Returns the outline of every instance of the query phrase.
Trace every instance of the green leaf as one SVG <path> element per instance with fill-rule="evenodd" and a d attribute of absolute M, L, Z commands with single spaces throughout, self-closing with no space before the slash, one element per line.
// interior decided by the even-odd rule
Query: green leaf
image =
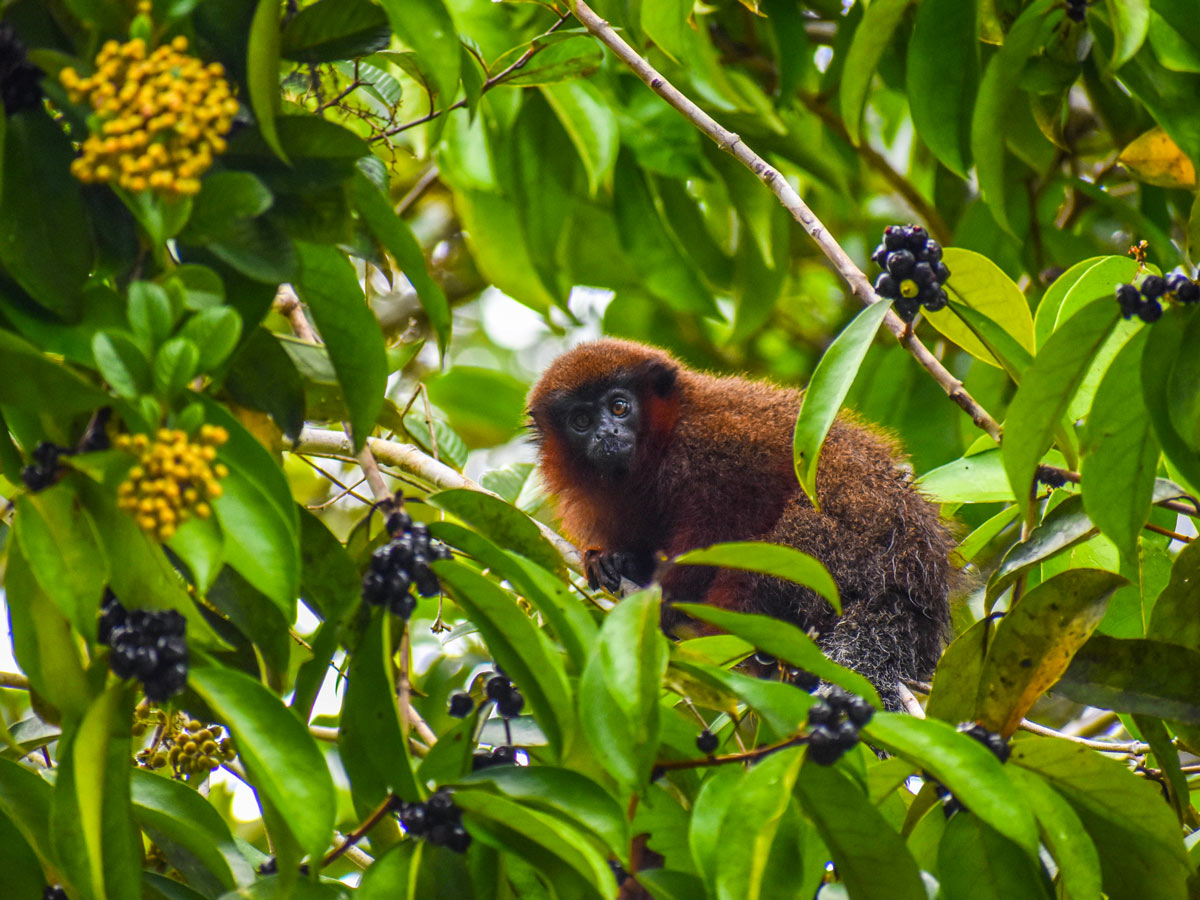
<path fill-rule="evenodd" d="M 417 879 L 423 850 L 426 846 L 425 841 L 406 841 L 391 848 L 368 867 L 363 874 L 360 886 L 354 895 L 357 900 L 418 900 Z"/>
<path fill-rule="evenodd" d="M 351 658 L 338 735 L 340 755 L 350 780 L 356 808 L 363 816 L 383 801 L 391 791 L 406 801 L 413 802 L 424 799 L 424 792 L 414 778 L 412 761 L 408 751 L 407 719 L 399 708 L 396 692 L 396 677 L 392 660 L 393 645 L 392 624 L 400 621 L 380 610 L 373 617 Z"/>
<path fill-rule="evenodd" d="M 859 312 L 823 354 L 803 395 L 794 433 L 793 451 L 797 478 L 815 508 L 819 508 L 816 485 L 820 450 L 854 380 L 857 375 L 867 351 L 890 307 L 887 302 L 877 302 Z"/>
<path fill-rule="evenodd" d="M 671 561 L 676 565 L 711 565 L 762 573 L 809 587 L 827 600 L 839 615 L 842 611 L 836 585 L 823 564 L 818 560 L 794 548 L 757 541 L 723 543 L 688 551 Z"/>
<path fill-rule="evenodd" d="M 109 568 L 94 522 L 68 483 L 62 483 L 37 493 L 26 493 L 17 498 L 14 531 L 35 578 L 42 589 L 80 634 L 90 641 L 95 639 L 99 603 L 109 579 Z"/>
<path fill-rule="evenodd" d="M 301 575 L 300 594 L 304 601 L 326 621 L 336 621 L 352 611 L 361 597 L 361 575 L 342 543 L 335 537 L 323 521 L 301 506 L 300 513 L 301 547 Z"/>
<path fill-rule="evenodd" d="M 474 366 L 457 365 L 442 374 L 426 380 L 430 400 L 447 415 L 453 428 L 472 448 L 493 446 L 507 442 L 517 435 L 526 422 L 525 397 L 528 386 L 505 372 Z M 489 397 L 488 404 L 480 404 L 479 397 Z"/>
<path fill-rule="evenodd" d="M 914 126 L 918 134 L 936 158 L 951 171 L 965 179 L 970 163 L 970 122 L 980 75 L 980 60 L 976 4 L 947 0 L 925 0 L 918 7 L 907 53 L 906 89 Z M 953 71 L 956 77 L 947 80 L 946 71 Z"/>
<path fill-rule="evenodd" d="M 432 77 L 434 90 L 438 95 L 437 107 L 445 108 L 453 102 L 460 78 L 461 52 L 455 25 L 442 0 L 381 0 L 380 4 L 386 12 L 393 32 L 412 48 Z"/>
<path fill-rule="evenodd" d="M 128 289 L 128 318 L 133 331 L 142 341 L 142 346 L 151 351 L 164 341 L 171 332 L 174 325 L 174 313 L 165 288 L 153 282 L 143 281 L 132 281 Z"/>
<path fill-rule="evenodd" d="M 262 137 L 275 154 L 286 163 L 288 159 L 279 138 L 276 123 L 280 102 L 279 81 L 280 57 L 280 35 L 279 4 L 273 0 L 258 0 L 250 28 L 247 54 L 246 80 L 252 108 Z"/>
<path fill-rule="evenodd" d="M 433 563 L 434 570 L 455 600 L 479 629 L 496 661 L 519 687 L 554 751 L 561 754 L 570 741 L 573 729 L 572 699 L 561 660 L 543 633 L 500 587 L 460 563 L 449 561 Z"/>
<path fill-rule="evenodd" d="M 902 17 L 913 0 L 877 0 L 868 7 L 853 34 L 853 38 L 846 56 L 840 91 L 840 110 L 850 141 L 856 145 L 860 143 L 860 125 L 870 86 L 883 55 Z"/>
<path fill-rule="evenodd" d="M 531 50 L 537 50 L 526 65 L 500 80 L 498 84 L 508 86 L 535 86 L 582 78 L 594 73 L 604 61 L 604 48 L 589 34 L 582 29 L 564 29 L 552 34 L 543 34 L 501 56 L 491 67 L 492 71 L 500 71 Z"/>
<path fill-rule="evenodd" d="M 464 810 L 464 823 L 472 834 L 488 845 L 498 850 L 514 853 L 547 874 L 563 895 L 605 897 L 615 896 L 615 881 L 604 856 L 577 830 L 562 819 L 515 802 L 503 796 L 480 790 L 459 789 L 454 792 L 455 803 Z"/>
<path fill-rule="evenodd" d="M 386 48 L 390 44 L 391 30 L 387 16 L 379 7 L 365 0 L 323 0 L 302 9 L 287 23 L 282 36 L 281 56 L 299 62 L 312 64 L 361 57 Z"/>
<path fill-rule="evenodd" d="M 966 305 L 994 322 L 1031 356 L 1034 351 L 1034 326 L 1028 303 L 1018 286 L 990 259 L 973 251 L 957 248 L 946 248 L 943 257 L 952 274 L 946 288 Z M 962 347 L 978 359 L 990 365 L 1000 365 L 996 358 L 965 323 L 949 309 L 925 314 L 930 323 L 948 339 Z"/>
<path fill-rule="evenodd" d="M 302 270 L 295 287 L 302 300 L 307 304 L 330 355 L 350 416 L 350 423 L 356 450 L 362 448 L 381 410 L 387 381 L 387 363 L 378 322 L 368 307 L 352 265 L 336 247 L 300 243 Z"/>
<path fill-rule="evenodd" d="M 660 2 L 642 5 L 640 13 L 640 25 L 650 39 L 676 62 L 685 60 L 689 45 L 685 39 L 688 20 L 692 13 L 693 5 L 686 0 L 664 0 Z"/>
<path fill-rule="evenodd" d="M 1128 558 L 1136 557 L 1138 537 L 1150 513 L 1160 450 L 1144 400 L 1141 379 L 1142 356 L 1149 330 L 1143 329 L 1119 351 L 1099 385 L 1088 418 L 1083 446 L 1082 493 L 1084 508 L 1092 520 Z"/>
<path fill-rule="evenodd" d="M 464 786 L 494 788 L 512 800 L 553 813 L 567 820 L 574 826 L 589 831 L 602 841 L 613 856 L 624 860 L 629 849 L 630 829 L 624 809 L 610 793 L 590 778 L 571 770 L 539 765 L 495 767 L 466 776 L 458 781 Z"/>
<path fill-rule="evenodd" d="M 715 862 L 715 897 L 719 900 L 756 900 L 771 887 L 763 882 L 773 841 L 790 801 L 803 758 L 802 752 L 796 748 L 788 748 L 768 757 L 746 772 L 737 785 L 736 802 L 730 802 L 721 821 L 718 844 L 722 849 Z"/>
<path fill-rule="evenodd" d="M 54 865 L 54 853 L 52 843 L 51 808 L 54 797 L 53 787 L 29 768 L 7 759 L 0 759 L 0 813 L 11 821 L 21 836 L 36 853 L 43 866 L 49 868 Z"/>
<path fill-rule="evenodd" d="M 1055 683 L 1066 669 L 1076 651 L 1086 642 L 1102 619 L 1110 595 L 1127 580 L 1117 574 L 1096 569 L 1074 568 L 1044 581 L 1020 599 L 996 627 L 980 677 L 976 718 L 988 729 L 1009 737 L 1036 700 Z"/>
<path fill-rule="evenodd" d="M 747 640 L 761 651 L 817 675 L 824 680 L 867 698 L 879 710 L 883 704 L 871 682 L 858 673 L 840 666 L 828 659 L 817 644 L 800 628 L 770 616 L 735 612 L 702 604 L 676 603 L 673 608 L 691 617 L 718 627 Z"/>
<path fill-rule="evenodd" d="M 67 174 L 75 152 L 63 131 L 46 113 L 40 110 L 8 117 L 0 145 L 0 186 L 0 266 L 42 307 L 63 318 L 73 319 L 79 310 L 81 288 L 92 267 L 95 253 L 92 231 L 78 182 Z"/>
<path fill-rule="evenodd" d="M 273 602 L 289 624 L 294 619 L 296 591 L 299 577 L 297 536 L 290 523 L 266 498 L 262 489 L 241 471 L 231 466 L 229 474 L 219 482 L 223 493 L 211 504 L 225 537 L 225 561 Z"/>
<path fill-rule="evenodd" d="M 133 399 L 150 390 L 152 381 L 150 363 L 138 345 L 125 332 L 113 331 L 100 331 L 93 336 L 92 350 L 96 365 L 101 375 L 119 396 L 129 399 Z"/>
<path fill-rule="evenodd" d="M 1119 313 L 1111 299 L 1093 303 L 1081 310 L 1056 331 L 1028 369 L 1008 411 L 1002 448 L 1006 470 L 1017 501 L 1025 509 L 1027 518 L 1033 511 L 1032 492 L 1035 470 L 1045 452 L 1074 392 L 1083 379 L 1093 358 L 1118 321 Z"/>
<path fill-rule="evenodd" d="M 195 345 L 199 351 L 199 365 L 201 371 L 211 373 L 226 360 L 236 347 L 241 334 L 242 325 L 241 318 L 234 308 L 222 306 L 202 310 L 189 318 L 180 330 L 179 336 Z"/>
<path fill-rule="evenodd" d="M 1150 20 L 1150 0 L 1105 0 L 1109 16 L 1109 21 L 1114 33 L 1114 44 L 1111 66 L 1112 71 L 1117 70 L 1135 55 L 1146 39 Z"/>
<path fill-rule="evenodd" d="M 1038 821 L 1042 841 L 1058 865 L 1062 882 L 1072 900 L 1101 900 L 1100 860 L 1096 848 L 1070 804 L 1039 776 L 1031 771 L 1015 765 L 1006 769 L 1008 776 L 1029 802 Z"/>
<path fill-rule="evenodd" d="M 1096 633 L 1077 653 L 1058 684 L 1057 690 L 1076 701 L 1103 708 L 1200 724 L 1200 651 L 1151 639 L 1119 639 Z"/>
<path fill-rule="evenodd" d="M 792 736 L 803 726 L 810 708 L 815 701 L 810 695 L 785 682 L 762 679 L 710 665 L 690 662 L 683 658 L 672 660 L 668 673 L 668 685 L 677 692 L 692 699 L 700 705 L 720 709 L 731 714 L 737 710 L 735 700 L 743 702 L 758 713 L 764 723 L 781 737 Z M 716 692 L 715 696 L 705 697 L 709 692 Z M 725 703 L 726 696 L 733 699 Z"/>
<path fill-rule="evenodd" d="M 1196 353 L 1182 352 L 1176 361 L 1168 381 L 1168 409 L 1172 423 L 1183 441 L 1196 452 L 1200 453 L 1200 367 Z M 1190 312 L 1181 316 L 1183 331 L 1182 347 L 1194 347 L 1200 338 L 1200 317 Z"/>
<path fill-rule="evenodd" d="M 207 248 L 215 257 L 246 277 L 259 282 L 276 285 L 282 282 L 291 282 L 297 275 L 299 263 L 295 242 L 282 228 L 265 218 L 233 220 L 228 225 L 227 234 L 219 240 L 208 243 Z"/>
<path fill-rule="evenodd" d="M 931 692 L 926 707 L 926 715 L 955 725 L 974 716 L 980 676 L 990 640 L 993 623 L 990 618 L 983 618 L 972 624 L 954 639 L 943 652 L 934 674 Z"/>
<path fill-rule="evenodd" d="M 1148 900 L 1181 900 L 1187 896 L 1188 861 L 1178 822 L 1157 785 L 1130 772 L 1123 763 L 1105 757 L 1078 744 L 1051 738 L 1027 737 L 1014 743 L 1010 763 L 1038 772 L 1072 806 L 1098 850 L 1104 891 L 1110 897 L 1136 897 Z"/>
<path fill-rule="evenodd" d="M 1018 846 L 997 832 L 977 816 L 959 812 L 948 821 L 939 847 L 938 872 L 940 879 L 940 896 L 952 900 L 1048 900 L 1052 896 L 1044 874 L 1035 860 Z"/>
<path fill-rule="evenodd" d="M 1176 428 L 1171 415 L 1171 377 L 1174 367 L 1186 352 L 1183 341 L 1185 334 L 1182 309 L 1168 308 L 1161 320 L 1165 327 L 1151 328 L 1142 357 L 1142 383 L 1143 397 L 1158 439 L 1168 460 L 1176 467 L 1190 493 L 1195 494 L 1200 490 L 1200 457 Z"/>
<path fill-rule="evenodd" d="M 439 352 L 444 354 L 450 338 L 451 326 L 451 314 L 448 301 L 438 283 L 430 276 L 424 255 L 407 222 L 396 214 L 388 198 L 359 170 L 351 183 L 351 194 L 355 207 L 369 229 L 396 261 L 415 290 L 438 339 Z"/>
<path fill-rule="evenodd" d="M 1130 257 L 1103 257 L 1086 269 L 1066 293 L 1052 320 L 1053 329 L 1059 328 L 1080 310 L 1097 300 L 1106 298 L 1113 302 L 1116 284 L 1133 281 L 1139 270 L 1136 261 Z"/>
<path fill-rule="evenodd" d="M 1169 583 L 1159 595 L 1154 605 L 1146 632 L 1146 636 L 1200 651 L 1200 591 L 1196 590 L 1200 582 L 1200 542 L 1193 541 L 1181 550 L 1173 563 Z"/>
<path fill-rule="evenodd" d="M 953 726 L 936 719 L 917 719 L 897 713 L 877 713 L 861 731 L 871 743 L 924 768 L 951 791 L 973 813 L 1032 855 L 1036 853 L 1037 831 L 1033 814 L 1021 795 L 1014 792 L 1001 764 L 982 744 L 956 731 Z"/>
<path fill-rule="evenodd" d="M 37 855 L 22 835 L 14 819 L 0 812 L 0 867 L 3 867 L 6 890 L 11 891 L 13 896 L 37 897 L 46 886 L 46 877 Z"/>
<path fill-rule="evenodd" d="M 180 238 L 188 243 L 204 244 L 225 239 L 236 239 L 235 223 L 254 218 L 269 210 L 274 202 L 274 195 L 256 175 L 242 171 L 219 171 L 208 174 L 203 180 L 201 193 L 194 200 L 192 213 Z"/>
<path fill-rule="evenodd" d="M 925 473 L 916 482 L 916 486 L 923 495 L 934 501 L 944 503 L 981 503 L 1013 500 L 1013 492 L 1005 474 L 1002 453 L 998 448 L 966 456 Z"/>
<path fill-rule="evenodd" d="M 213 665 L 193 665 L 189 675 L 189 685 L 229 728 L 252 785 L 277 810 L 304 851 L 317 858 L 326 850 L 334 827 L 335 793 L 329 770 L 321 753 L 305 725 L 259 682 L 240 672 Z"/>
<path fill-rule="evenodd" d="M 132 821 L 129 786 L 131 768 L 128 726 L 133 709 L 132 693 L 122 684 L 113 685 L 95 699 L 79 723 L 59 744 L 57 773 L 51 817 L 51 828 L 57 859 L 75 887 L 86 900 L 140 900 L 141 846 Z"/>
<path fill-rule="evenodd" d="M 661 729 L 659 705 L 660 684 L 668 662 L 667 642 L 660 628 L 661 596 L 657 590 L 649 589 L 635 593 L 620 603 L 606 616 L 580 680 L 579 711 L 583 732 L 600 762 L 621 784 L 631 787 L 646 781 L 655 760 Z"/>
<path fill-rule="evenodd" d="M 904 898 L 923 900 L 926 895 L 919 868 L 902 840 L 864 793 L 839 767 L 817 765 L 810 762 L 803 767 L 796 785 L 796 793 L 809 817 L 814 821 L 848 890 L 855 899 L 897 900 Z M 882 871 L 887 871 L 887 878 L 879 877 Z"/>
<path fill-rule="evenodd" d="M 138 825 L 152 835 L 156 845 L 164 850 L 175 867 L 181 869 L 193 885 L 205 889 L 206 893 L 215 894 L 249 884 L 255 880 L 254 869 L 238 849 L 227 825 L 217 810 L 193 789 L 178 781 L 135 768 L 131 773 L 133 816 Z"/>
<path fill-rule="evenodd" d="M 153 378 L 155 387 L 160 396 L 166 399 L 172 398 L 184 389 L 198 370 L 200 355 L 198 347 L 189 339 L 182 337 L 174 337 L 163 344 L 156 355 L 153 366 Z"/>
<path fill-rule="evenodd" d="M 593 197 L 600 190 L 611 186 L 613 168 L 616 162 L 619 143 L 619 132 L 616 113 L 599 89 L 590 81 L 575 80 L 543 85 L 539 88 L 573 143 L 584 165 L 588 178 L 589 192 Z"/>
<path fill-rule="evenodd" d="M 1132 264 L 1136 271 L 1136 262 L 1126 257 L 1101 257 L 1097 256 L 1078 262 L 1061 274 L 1049 285 L 1038 304 L 1034 316 L 1035 342 L 1037 350 L 1041 348 L 1055 327 L 1059 312 L 1068 293 L 1093 266 L 1102 261 L 1120 259 Z"/>
<path fill-rule="evenodd" d="M 9 538 L 5 585 L 14 656 L 21 670 L 27 675 L 34 691 L 68 717 L 82 715 L 91 699 L 83 668 L 79 638 L 72 632 L 70 622 L 37 583 L 18 536 L 14 535 Z"/>
<path fill-rule="evenodd" d="M 52 362 L 42 351 L 8 331 L 0 331 L 0 404 L 36 414 L 51 408 L 62 415 L 92 410 L 112 400 L 109 396 L 65 366 Z"/>
<path fill-rule="evenodd" d="M 1006 186 L 1004 174 L 1006 143 L 1000 136 L 1007 133 L 1021 77 L 1029 60 L 1046 41 L 1052 29 L 1061 21 L 1063 7 L 1060 0 L 1037 0 L 1023 11 L 1004 39 L 1003 44 L 987 65 L 977 96 L 971 124 L 971 148 L 981 192 L 997 223 L 1006 231 L 1011 230 L 1006 204 Z"/>
<path fill-rule="evenodd" d="M 505 550 L 524 556 L 544 569 L 565 575 L 565 566 L 562 557 L 542 534 L 535 522 L 524 513 L 496 497 L 470 489 L 453 489 L 433 494 L 428 498 L 430 503 L 452 514 L 466 523 Z"/>

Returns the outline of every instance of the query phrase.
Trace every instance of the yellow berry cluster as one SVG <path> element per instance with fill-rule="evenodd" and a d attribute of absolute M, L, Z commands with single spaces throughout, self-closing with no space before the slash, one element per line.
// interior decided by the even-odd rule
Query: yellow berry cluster
<path fill-rule="evenodd" d="M 144 531 L 164 542 L 174 535 L 179 525 L 193 517 L 204 519 L 212 514 L 210 502 L 223 494 L 218 480 L 228 474 L 227 466 L 216 462 L 216 448 L 228 440 L 228 432 L 220 426 L 203 425 L 200 429 L 197 442 L 191 442 L 184 431 L 160 429 L 153 440 L 143 434 L 118 436 L 115 441 L 116 448 L 137 454 L 138 461 L 118 490 L 118 506 L 132 515 Z"/>
<path fill-rule="evenodd" d="M 164 726 L 165 730 L 152 745 L 136 754 L 138 763 L 148 769 L 159 769 L 170 765 L 176 778 L 196 776 L 203 777 L 226 761 L 232 760 L 236 755 L 231 739 L 225 735 L 223 727 L 217 724 L 205 725 L 200 721 L 181 714 Z M 156 709 L 155 714 L 161 719 L 165 719 L 165 714 Z M 138 725 L 135 721 L 135 735 Z"/>
<path fill-rule="evenodd" d="M 219 63 L 208 64 L 186 54 L 187 38 L 180 36 L 150 52 L 144 40 L 137 37 L 123 44 L 109 40 L 96 58 L 96 74 L 83 78 L 72 68 L 64 68 L 59 76 L 74 103 L 88 102 L 96 112 L 91 133 L 82 144 L 82 155 L 71 164 L 72 174 L 82 182 L 115 183 L 130 191 L 152 190 L 169 195 L 192 195 L 200 190 L 199 176 L 211 166 L 215 155 L 226 150 L 225 138 L 239 107 Z"/>

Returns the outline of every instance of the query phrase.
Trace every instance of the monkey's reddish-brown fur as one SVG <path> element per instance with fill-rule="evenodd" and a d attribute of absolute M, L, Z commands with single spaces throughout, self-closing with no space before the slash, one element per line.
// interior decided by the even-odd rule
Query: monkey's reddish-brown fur
<path fill-rule="evenodd" d="M 835 423 L 822 450 L 817 474 L 818 513 L 796 483 L 791 448 L 800 392 L 738 377 L 718 377 L 687 369 L 661 350 L 626 341 L 602 340 L 580 346 L 557 358 L 535 386 L 528 401 L 539 441 L 541 470 L 549 488 L 557 497 L 564 531 L 584 549 L 604 552 L 647 550 L 667 557 L 720 541 L 759 539 L 792 546 L 821 559 L 837 582 L 844 609 L 840 620 L 824 600 L 796 585 L 750 573 L 701 567 L 677 567 L 666 571 L 662 585 L 669 601 L 702 601 L 734 609 L 767 613 L 815 630 L 828 655 L 872 678 L 891 706 L 896 705 L 895 680 L 926 676 L 937 661 L 948 619 L 949 556 L 953 543 L 934 506 L 911 488 L 898 448 L 890 438 L 844 414 Z M 545 413 L 554 400 L 588 385 L 610 381 L 649 366 L 676 371 L 674 389 L 661 398 L 647 384 L 636 390 L 646 413 L 631 473 L 623 478 L 602 478 L 572 456 Z"/>

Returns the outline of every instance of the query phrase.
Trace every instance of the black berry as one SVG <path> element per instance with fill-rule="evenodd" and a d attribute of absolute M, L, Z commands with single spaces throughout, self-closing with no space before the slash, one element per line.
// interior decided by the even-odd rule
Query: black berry
<path fill-rule="evenodd" d="M 964 722 L 958 726 L 958 730 L 987 747 L 1002 763 L 1008 760 L 1011 750 L 1007 740 L 997 733 L 991 732 L 981 724 Z"/>
<path fill-rule="evenodd" d="M 403 805 L 400 815 L 400 820 L 406 832 L 415 837 L 423 836 L 428 828 L 428 814 L 424 804 L 414 803 Z"/>
<path fill-rule="evenodd" d="M 57 482 L 61 472 L 59 459 L 70 451 L 51 442 L 40 442 L 30 454 L 31 462 L 21 470 L 21 480 L 30 491 L 36 492 L 51 486 Z"/>
<path fill-rule="evenodd" d="M 362 591 L 364 601 L 371 605 L 384 606 L 393 614 L 405 619 L 410 618 L 416 606 L 416 598 L 412 596 L 411 590 L 415 585 L 418 595 L 426 597 L 440 593 L 440 583 L 429 566 L 431 561 L 452 558 L 449 549 L 441 542 L 431 539 L 428 526 L 424 523 L 414 522 L 409 514 L 402 509 L 389 514 L 386 524 L 391 540 L 373 552 L 368 569 L 363 578 Z"/>
<path fill-rule="evenodd" d="M 502 717 L 507 718 L 513 718 L 519 716 L 524 706 L 524 698 L 515 687 L 510 690 L 508 694 L 497 701 L 497 710 Z"/>
<path fill-rule="evenodd" d="M 847 720 L 840 723 L 834 730 L 834 734 L 840 748 L 844 751 L 851 749 L 858 743 L 859 737 L 858 727 L 852 722 Z"/>
<path fill-rule="evenodd" d="M 717 736 L 707 729 L 703 729 L 696 738 L 696 747 L 703 753 L 710 755 L 717 749 L 719 742 Z"/>
<path fill-rule="evenodd" d="M 500 674 L 490 677 L 485 686 L 485 691 L 487 698 L 496 701 L 507 695 L 512 688 L 512 683 L 505 675 Z"/>
<path fill-rule="evenodd" d="M 456 718 L 464 718 L 471 713 L 474 708 L 474 703 L 468 693 L 462 692 L 457 692 L 450 697 L 449 706 L 449 715 Z"/>
<path fill-rule="evenodd" d="M 913 254 L 907 250 L 902 249 L 892 252 L 887 258 L 887 270 L 893 277 L 901 279 L 913 272 L 916 260 Z"/>
<path fill-rule="evenodd" d="M 1157 321 L 1161 318 L 1163 310 L 1160 302 L 1156 299 L 1147 299 L 1139 309 L 1138 314 L 1143 321 L 1149 324 Z"/>
<path fill-rule="evenodd" d="M 163 702 L 181 691 L 186 684 L 189 658 L 186 636 L 186 619 L 176 610 L 126 610 L 110 591 L 106 591 L 102 604 L 98 632 L 99 642 L 112 647 L 109 659 L 110 668 L 120 678 L 136 677 L 142 683 L 146 698 L 154 702 Z"/>
<path fill-rule="evenodd" d="M 825 725 L 818 725 L 811 730 L 808 737 L 808 758 L 817 764 L 826 766 L 831 765 L 842 755 L 843 751 L 836 734 Z"/>
<path fill-rule="evenodd" d="M 1147 275 L 1141 283 L 1141 292 L 1144 297 L 1148 299 L 1155 299 L 1163 295 L 1167 289 L 1167 282 L 1163 277 L 1155 275 Z"/>
<path fill-rule="evenodd" d="M 1126 320 L 1137 314 L 1141 306 L 1141 296 L 1137 288 L 1132 284 L 1122 284 L 1117 287 L 1115 296 L 1119 304 L 1122 315 Z"/>
<path fill-rule="evenodd" d="M 1086 15 L 1088 0 L 1066 0 L 1066 16 L 1074 22 L 1081 23 L 1086 20 Z"/>
<path fill-rule="evenodd" d="M 942 261 L 943 249 L 921 226 L 890 226 L 885 229 L 884 240 L 871 256 L 884 270 L 875 282 L 875 291 L 879 296 L 896 301 L 892 308 L 903 321 L 912 322 L 922 306 L 932 312 L 943 309 L 949 300 L 943 286 L 950 276 L 950 270 Z"/>
<path fill-rule="evenodd" d="M 469 847 L 472 839 L 461 824 L 453 825 L 445 842 L 445 846 L 452 851 L 459 853 L 465 853 Z"/>
<path fill-rule="evenodd" d="M 898 283 L 894 277 L 886 272 L 879 274 L 874 284 L 874 290 L 880 296 L 887 299 L 895 299 L 900 296 Z"/>
<path fill-rule="evenodd" d="M 873 706 L 864 698 L 857 695 L 853 695 L 847 704 L 846 713 L 849 720 L 857 726 L 860 727 L 868 723 L 873 716 L 875 711 Z"/>
<path fill-rule="evenodd" d="M 43 76 L 42 70 L 28 61 L 24 44 L 9 23 L 1 23 L 0 28 L 0 100 L 3 104 L 5 117 L 10 117 L 19 112 L 40 106 L 43 96 L 40 83 Z"/>
<path fill-rule="evenodd" d="M 828 726 L 835 724 L 838 718 L 838 714 L 830 704 L 824 701 L 818 701 L 808 710 L 808 723 L 813 726 L 822 725 Z"/>

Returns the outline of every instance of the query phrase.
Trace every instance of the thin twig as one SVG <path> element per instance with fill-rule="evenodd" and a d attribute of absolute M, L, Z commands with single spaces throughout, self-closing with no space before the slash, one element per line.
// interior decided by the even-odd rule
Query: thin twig
<path fill-rule="evenodd" d="M 431 163 L 413 186 L 398 203 L 395 210 L 397 216 L 402 216 L 424 193 L 439 177 L 440 171 L 437 165 Z"/>
<path fill-rule="evenodd" d="M 435 109 L 425 115 L 385 131 L 371 138 L 372 141 L 390 137 L 437 118 L 447 112 L 465 107 L 468 101 L 464 98 L 441 109 Z M 494 76 L 487 78 L 481 86 L 479 94 L 485 93 L 525 66 L 536 53 L 543 49 L 545 45 L 533 45 L 513 63 Z M 554 24 L 543 33 L 541 37 L 551 34 L 560 28 L 570 15 L 564 14 Z"/>
<path fill-rule="evenodd" d="M 346 835 L 342 843 L 327 853 L 322 863 L 323 869 L 360 841 L 368 831 L 389 814 L 394 811 L 399 801 L 398 795 L 390 793 L 357 828 Z"/>
<path fill-rule="evenodd" d="M 368 445 L 377 460 L 416 476 L 429 485 L 441 489 L 467 489 L 497 496 L 448 466 L 433 459 L 416 446 L 377 438 L 368 438 Z M 305 427 L 292 448 L 293 453 L 340 458 L 351 454 L 350 438 L 342 432 Z M 555 547 L 569 568 L 582 573 L 582 562 L 579 552 L 574 546 L 541 522 L 533 520 L 543 535 Z"/>
<path fill-rule="evenodd" d="M 1150 751 L 1150 745 L 1139 741 L 1119 742 L 1096 740 L 1070 735 L 1025 719 L 1017 726 L 1022 730 L 1038 735 L 1063 739 L 1101 752 L 1139 755 Z"/>
<path fill-rule="evenodd" d="M 278 287 L 273 306 L 288 319 L 294 333 L 298 339 L 311 343 L 319 343 L 318 339 L 306 317 L 299 299 L 291 285 L 283 284 Z"/>
<path fill-rule="evenodd" d="M 864 306 L 880 302 L 866 277 L 795 190 L 779 172 L 749 148 L 738 135 L 726 129 L 672 85 L 627 43 L 582 0 L 570 0 L 572 10 L 576 18 L 650 88 L 717 144 L 720 149 L 732 155 L 764 182 L 813 239 Z M 905 323 L 889 309 L 883 322 L 905 348 L 932 376 L 954 402 L 970 415 L 974 424 L 999 443 L 1001 427 L 914 334 L 909 333 Z"/>
<path fill-rule="evenodd" d="M 24 674 L 15 672 L 0 672 L 0 688 L 7 688 L 23 690 L 29 690 L 30 686 L 30 682 Z"/>
<path fill-rule="evenodd" d="M 664 771 L 691 769 L 735 763 L 751 762 L 778 751 L 793 746 L 799 746 L 807 741 L 807 734 L 796 735 L 776 743 L 759 747 L 740 753 L 718 756 L 711 756 L 681 760 L 669 760 L 655 763 L 654 769 Z"/>
<path fill-rule="evenodd" d="M 1169 537 L 1174 540 L 1186 543 L 1191 543 L 1194 539 L 1194 537 L 1182 534 L 1147 521 L 1143 526 L 1146 530 Z"/>

